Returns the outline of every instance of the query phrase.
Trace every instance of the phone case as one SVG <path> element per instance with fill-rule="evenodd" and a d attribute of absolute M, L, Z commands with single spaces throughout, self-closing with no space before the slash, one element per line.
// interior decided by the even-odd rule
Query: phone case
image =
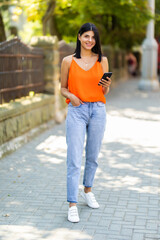
<path fill-rule="evenodd" d="M 112 76 L 112 72 L 107 72 L 106 74 L 105 72 L 100 80 L 100 82 L 102 78 L 103 79 L 107 81 L 108 81 L 107 77 L 111 78 L 110 77 Z M 101 85 L 99 81 L 98 85 L 100 86 Z"/>

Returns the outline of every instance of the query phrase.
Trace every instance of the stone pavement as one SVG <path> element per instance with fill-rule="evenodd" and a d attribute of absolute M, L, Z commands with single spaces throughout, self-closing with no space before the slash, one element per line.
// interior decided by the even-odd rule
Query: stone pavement
<path fill-rule="evenodd" d="M 136 89 L 138 83 L 136 79 L 132 79 L 119 85 L 110 92 L 107 98 L 107 109 L 108 115 L 107 126 L 101 152 L 99 158 L 99 167 L 97 171 L 93 190 L 100 205 L 100 209 L 90 209 L 84 203 L 83 199 L 79 197 L 78 209 L 81 221 L 74 224 L 67 221 L 67 213 L 68 205 L 66 202 L 66 162 L 65 124 L 57 125 L 26 144 L 15 152 L 0 160 L 0 240 L 85 240 L 160 240 L 160 151 L 160 92 L 140 92 Z M 84 168 L 84 155 L 83 157 L 82 173 Z M 82 174 L 80 183 L 80 188 L 82 188 Z"/>

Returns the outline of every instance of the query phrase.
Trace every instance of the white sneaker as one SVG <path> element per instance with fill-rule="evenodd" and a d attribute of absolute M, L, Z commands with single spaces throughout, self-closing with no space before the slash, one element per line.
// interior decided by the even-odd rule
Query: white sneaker
<path fill-rule="evenodd" d="M 84 199 L 88 206 L 92 208 L 99 208 L 99 205 L 95 198 L 94 194 L 92 192 L 86 193 L 83 191 L 81 191 L 81 195 Z"/>
<path fill-rule="evenodd" d="M 71 206 L 73 207 L 69 207 L 68 214 L 68 221 L 75 223 L 80 221 L 78 213 L 78 210 L 76 206 Z"/>

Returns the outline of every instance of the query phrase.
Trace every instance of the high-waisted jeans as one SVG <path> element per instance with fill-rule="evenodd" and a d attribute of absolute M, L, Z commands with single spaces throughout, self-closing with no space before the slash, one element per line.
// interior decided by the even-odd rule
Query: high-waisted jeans
<path fill-rule="evenodd" d="M 84 172 L 83 183 L 84 187 L 92 187 L 96 170 L 98 166 L 97 160 L 101 145 L 104 134 L 106 122 L 106 113 L 105 104 L 101 102 L 84 102 L 86 103 L 79 105 L 81 106 L 76 107 L 69 103 L 68 107 L 68 111 L 66 121 L 66 131 L 67 153 L 67 201 L 77 203 L 78 201 L 78 193 L 79 181 L 81 169 L 81 163 L 85 138 L 85 134 L 87 134 L 85 151 L 86 149 L 86 159 Z"/>

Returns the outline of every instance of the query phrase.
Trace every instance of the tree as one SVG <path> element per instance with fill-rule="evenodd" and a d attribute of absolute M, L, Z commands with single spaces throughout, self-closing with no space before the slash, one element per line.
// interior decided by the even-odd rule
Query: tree
<path fill-rule="evenodd" d="M 7 40 L 6 39 L 5 26 L 4 25 L 3 16 L 2 12 L 8 8 L 9 3 L 11 3 L 11 1 L 7 0 L 5 2 L 2 0 L 0 0 L 0 42 L 3 41 Z"/>
<path fill-rule="evenodd" d="M 3 21 L 3 19 L 1 11 L 0 12 L 0 42 L 7 40 L 6 39 L 5 29 Z"/>
<path fill-rule="evenodd" d="M 68 41 L 76 41 L 76 37 L 77 31 L 82 24 L 86 22 L 93 22 L 99 29 L 102 43 L 129 49 L 134 45 L 141 43 L 145 36 L 147 23 L 152 17 L 148 7 L 148 0 L 138 1 L 140 0 L 80 0 L 26 0 L 17 0 L 17 4 L 21 7 L 26 14 L 28 22 L 34 26 L 33 34 L 54 35 L 58 36 L 59 40 L 64 39 Z M 156 34 L 160 29 L 160 8 L 159 10 L 160 0 L 156 0 Z M 6 3 L 12 3 L 16 0 L 5 0 Z"/>
<path fill-rule="evenodd" d="M 160 0 L 156 0 L 155 9 L 155 35 L 158 39 L 159 37 L 159 43 L 160 41 Z"/>
<path fill-rule="evenodd" d="M 82 24 L 86 22 L 92 22 L 96 24 L 100 32 L 102 44 L 110 44 L 114 46 L 116 45 L 125 48 L 130 48 L 132 45 L 140 43 L 144 37 L 145 33 L 145 27 L 148 21 L 151 17 L 148 7 L 147 0 L 140 1 L 138 0 L 82 0 L 83 1 L 75 0 L 28 0 L 27 2 L 24 0 L 19 0 L 21 5 L 23 6 L 28 18 L 28 21 L 40 21 L 43 26 L 42 30 L 44 35 L 57 35 L 59 39 L 64 39 L 70 41 L 75 41 L 76 37 L 77 31 Z"/>
<path fill-rule="evenodd" d="M 28 0 L 27 2 L 24 0 L 20 0 L 21 7 L 22 5 L 27 16 L 27 20 L 33 22 L 39 21 L 41 23 L 42 29 L 42 34 L 45 35 L 57 35 L 59 38 L 60 36 L 59 31 L 57 31 L 57 27 L 56 24 L 54 11 L 56 6 L 56 0 L 42 0 L 36 1 L 38 0 Z"/>
<path fill-rule="evenodd" d="M 18 0 L 0 0 L 0 41 L 5 41 L 6 39 L 6 29 L 9 30 L 10 30 L 12 36 L 12 32 L 13 33 L 16 33 L 14 34 L 13 35 L 16 35 L 17 31 L 16 27 L 10 26 L 9 25 L 9 11 L 8 11 L 10 6 L 15 6 L 15 8 L 18 4 Z"/>
<path fill-rule="evenodd" d="M 145 34 L 145 27 L 148 21 L 152 17 L 148 9 L 148 1 L 146 0 L 142 1 L 134 0 L 84 0 L 80 2 L 77 0 L 68 0 L 66 1 L 62 0 L 58 0 L 56 8 L 56 15 L 58 26 L 59 31 L 64 38 L 68 36 L 69 39 L 73 39 L 78 29 L 82 23 L 87 22 L 92 22 L 96 24 L 100 32 L 103 44 L 117 45 L 124 48 L 129 48 L 133 45 L 141 42 Z"/>

